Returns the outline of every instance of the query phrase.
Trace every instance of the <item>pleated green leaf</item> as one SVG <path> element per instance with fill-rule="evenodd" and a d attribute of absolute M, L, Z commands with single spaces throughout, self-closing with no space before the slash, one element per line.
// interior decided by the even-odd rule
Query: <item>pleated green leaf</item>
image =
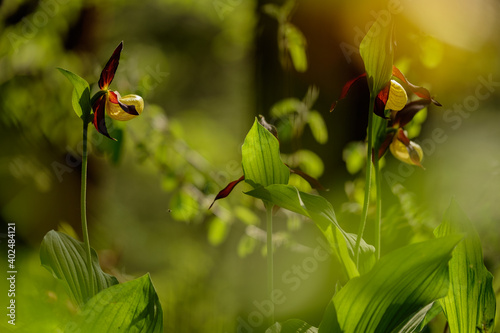
<path fill-rule="evenodd" d="M 267 333 L 317 333 L 318 329 L 301 320 L 297 319 L 291 319 L 281 323 L 278 322 L 265 331 Z"/>
<path fill-rule="evenodd" d="M 91 249 L 92 262 L 94 278 L 94 294 L 92 294 L 90 286 L 90 273 L 87 268 L 84 244 L 63 233 L 52 230 L 47 233 L 42 242 L 40 250 L 40 257 L 42 265 L 51 272 L 54 277 L 62 281 L 66 288 L 69 294 L 77 304 L 81 306 L 100 291 L 119 283 L 114 276 L 104 273 L 99 265 L 97 255 L 94 249 Z"/>
<path fill-rule="evenodd" d="M 90 89 L 89 85 L 86 80 L 75 74 L 67 70 L 60 68 L 57 69 L 73 84 L 74 88 L 72 95 L 72 105 L 75 112 L 83 121 L 88 120 L 91 112 L 90 97 Z"/>
<path fill-rule="evenodd" d="M 245 139 L 242 149 L 242 165 L 245 177 L 245 181 L 255 187 L 262 186 L 267 186 L 273 184 L 287 184 L 289 179 L 289 169 L 282 161 L 280 156 L 279 145 L 277 138 L 261 125 L 256 119 L 251 129 Z"/>
<path fill-rule="evenodd" d="M 495 319 L 496 305 L 495 296 L 492 284 L 493 277 L 484 265 L 480 239 L 471 222 L 453 199 L 445 215 L 442 223 L 435 231 L 436 238 L 454 234 L 461 234 L 465 236 L 464 241 L 457 246 L 450 261 L 450 288 L 447 296 L 439 301 L 449 322 L 450 332 L 455 333 L 484 332 L 492 332 Z"/>
<path fill-rule="evenodd" d="M 351 280 L 334 296 L 333 301 L 328 307 L 325 313 L 322 325 L 320 325 L 319 332 L 365 333 L 392 332 L 401 327 L 431 303 L 447 294 L 449 281 L 448 262 L 454 248 L 462 237 L 453 235 L 437 240 L 432 240 L 410 245 L 394 251 L 384 257 L 366 274 Z"/>
<path fill-rule="evenodd" d="M 371 95 L 374 97 L 385 87 L 390 80 L 392 75 L 393 57 L 393 43 L 392 39 L 393 27 L 392 18 L 388 18 L 380 15 L 370 28 L 360 45 L 360 54 L 364 62 Z"/>
<path fill-rule="evenodd" d="M 347 233 L 341 228 L 337 221 L 333 208 L 329 202 L 322 197 L 305 193 L 298 191 L 295 187 L 287 185 L 271 185 L 264 188 L 258 188 L 246 193 L 247 194 L 272 203 L 283 208 L 311 218 L 326 238 L 331 248 L 332 252 L 340 261 L 345 269 L 346 274 L 349 279 L 360 275 L 353 260 L 354 247 L 356 239 L 355 236 Z M 369 269 L 375 261 L 374 256 L 374 248 L 363 241 L 361 249 L 362 251 L 361 257 L 362 267 Z"/>
<path fill-rule="evenodd" d="M 163 332 L 163 314 L 161 305 L 157 294 L 148 273 L 140 278 L 124 283 L 113 286 L 101 292 L 91 299 L 82 310 L 78 319 L 75 323 L 68 324 L 64 332 L 73 332 L 77 331 L 84 332 L 102 333 L 109 332 L 121 332 L 134 333 L 138 332 L 157 333 Z"/>

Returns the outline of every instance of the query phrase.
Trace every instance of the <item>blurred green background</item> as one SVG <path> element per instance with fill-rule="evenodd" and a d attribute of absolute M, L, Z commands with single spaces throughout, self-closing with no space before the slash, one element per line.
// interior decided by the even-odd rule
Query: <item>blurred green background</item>
<path fill-rule="evenodd" d="M 38 250 L 45 232 L 58 228 L 81 235 L 79 203 L 80 181 L 81 124 L 71 108 L 71 85 L 55 68 L 63 67 L 90 81 L 94 92 L 100 72 L 119 41 L 125 41 L 121 61 L 111 88 L 124 94 L 139 93 L 146 102 L 145 112 L 129 123 L 114 122 L 113 135 L 119 139 L 116 144 L 91 130 L 91 152 L 89 166 L 88 212 L 91 245 L 98 251 L 103 268 L 124 281 L 150 272 L 163 306 L 165 332 L 261 332 L 264 328 L 266 289 L 264 211 L 262 205 L 243 194 L 248 185 L 240 184 L 231 196 L 208 208 L 219 189 L 242 175 L 240 147 L 256 115 L 262 114 L 280 129 L 283 151 L 289 161 L 315 176 L 331 191 L 319 193 L 330 200 L 344 229 L 355 232 L 359 220 L 360 172 L 347 172 L 343 151 L 348 143 L 363 140 L 366 133 L 368 90 L 360 83 L 331 114 L 329 105 L 337 99 L 344 83 L 364 71 L 356 48 L 375 17 L 381 14 L 396 19 L 396 64 L 413 83 L 426 86 L 444 107 L 431 107 L 422 126 L 413 129 L 425 151 L 424 170 L 404 165 L 388 155 L 385 162 L 383 252 L 432 235 L 452 197 L 456 198 L 475 225 L 482 240 L 486 265 L 496 277 L 494 290 L 499 291 L 500 255 L 500 73 L 499 4 L 497 0 L 460 1 L 298 1 L 288 21 L 306 37 L 307 70 L 296 71 L 279 37 L 279 21 L 264 12 L 263 5 L 280 1 L 244 0 L 145 0 L 141 1 L 0 0 L 0 208 L 2 252 L 6 253 L 4 238 L 8 223 L 16 222 L 18 283 L 16 328 L 21 332 L 60 332 L 76 311 L 59 283 L 39 264 Z M 284 293 L 285 301 L 276 308 L 277 319 L 300 318 L 317 327 L 340 274 L 336 261 L 310 262 L 321 237 L 313 224 L 290 213 L 279 210 L 275 219 L 275 283 Z M 300 134 L 289 132 L 301 119 L 275 119 L 270 112 L 274 105 L 286 98 L 303 99 L 312 85 L 320 92 L 311 109 L 317 110 L 327 124 L 328 142 L 320 143 L 307 126 Z M 433 330 L 443 332 L 443 318 L 434 321 Z M 371 243 L 373 233 L 369 226 L 365 237 Z M 1 293 L 8 288 L 2 278 Z M 312 190 L 295 178 L 294 183 Z"/>

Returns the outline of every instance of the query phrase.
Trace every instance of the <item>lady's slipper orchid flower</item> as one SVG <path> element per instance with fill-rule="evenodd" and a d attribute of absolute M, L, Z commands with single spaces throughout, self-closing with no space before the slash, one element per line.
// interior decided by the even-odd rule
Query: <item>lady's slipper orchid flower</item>
<path fill-rule="evenodd" d="M 414 142 L 409 140 L 404 132 L 403 128 L 399 128 L 394 136 L 390 145 L 390 150 L 394 157 L 405 163 L 410 164 L 416 165 L 422 167 L 421 162 L 423 158 L 423 150 L 419 145 Z"/>
<path fill-rule="evenodd" d="M 396 158 L 405 163 L 419 166 L 423 168 L 421 164 L 423 157 L 423 152 L 420 146 L 414 142 L 409 140 L 406 133 L 402 127 L 408 124 L 419 111 L 427 107 L 431 103 L 430 100 L 422 99 L 407 104 L 404 108 L 397 112 L 393 110 L 390 115 L 390 119 L 385 139 L 381 144 L 378 150 L 378 155 L 380 159 L 389 148 L 391 152 Z"/>
<path fill-rule="evenodd" d="M 105 113 L 114 120 L 125 121 L 129 120 L 141 114 L 144 108 L 144 102 L 142 97 L 133 94 L 122 97 L 117 91 L 112 91 L 108 89 L 113 79 L 119 63 L 120 54 L 123 47 L 122 41 L 115 50 L 101 73 L 98 83 L 100 90 L 95 96 L 97 99 L 93 103 L 92 107 L 94 111 L 94 116 L 93 123 L 97 131 L 111 139 L 116 140 L 109 135 L 105 122 Z"/>
<path fill-rule="evenodd" d="M 395 80 L 391 79 L 381 91 L 377 95 L 376 99 L 374 113 L 383 118 L 386 118 L 385 114 L 385 110 L 390 110 L 399 111 L 405 106 L 407 98 L 406 92 L 402 85 Z M 442 105 L 432 98 L 428 90 L 422 87 L 411 84 L 397 67 L 393 66 L 392 72 L 392 76 L 400 80 L 408 89 L 410 91 L 419 97 L 432 103 L 438 106 Z M 366 79 L 366 73 L 364 73 L 359 76 L 347 82 L 343 88 L 339 100 L 334 103 L 329 111 L 333 111 L 339 101 L 345 98 L 353 84 L 362 79 Z M 394 95 L 392 99 L 390 95 Z"/>

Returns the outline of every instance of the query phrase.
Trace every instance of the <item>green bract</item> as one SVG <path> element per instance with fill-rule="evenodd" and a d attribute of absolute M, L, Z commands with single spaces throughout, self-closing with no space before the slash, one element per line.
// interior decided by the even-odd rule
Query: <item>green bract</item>
<path fill-rule="evenodd" d="M 393 57 L 393 43 L 392 39 L 393 27 L 392 21 L 385 21 L 383 17 L 379 16 L 362 41 L 360 45 L 360 54 L 364 62 L 371 96 L 376 96 L 387 84 L 390 80 L 392 75 Z"/>
<path fill-rule="evenodd" d="M 72 95 L 72 102 L 73 108 L 78 117 L 79 117 L 84 121 L 90 121 L 91 108 L 90 99 L 90 88 L 88 83 L 84 79 L 77 75 L 67 70 L 60 68 L 57 69 L 73 84 L 74 88 Z"/>
<path fill-rule="evenodd" d="M 476 327 L 482 332 L 492 332 L 494 323 L 496 307 L 495 295 L 492 285 L 492 275 L 484 265 L 481 245 L 479 237 L 472 224 L 455 201 L 452 201 L 445 215 L 443 222 L 435 231 L 436 237 L 442 237 L 453 234 L 461 234 L 465 235 L 464 241 L 459 244 L 455 250 L 449 264 L 450 274 L 450 288 L 447 296 L 439 300 L 448 321 L 451 333 L 460 333 L 477 332 Z"/>
<path fill-rule="evenodd" d="M 290 172 L 288 168 L 281 160 L 278 140 L 266 129 L 256 119 L 251 129 L 245 139 L 242 149 L 242 165 L 246 182 L 255 187 L 262 186 L 267 186 L 273 184 L 287 184 L 289 179 Z"/>

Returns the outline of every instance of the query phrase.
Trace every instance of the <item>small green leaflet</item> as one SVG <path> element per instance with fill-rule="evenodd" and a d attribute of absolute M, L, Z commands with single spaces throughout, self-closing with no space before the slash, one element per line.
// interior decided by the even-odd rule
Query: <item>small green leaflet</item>
<path fill-rule="evenodd" d="M 157 294 L 148 273 L 140 278 L 110 287 L 102 291 L 90 300 L 83 308 L 77 321 L 66 326 L 65 331 L 69 333 L 80 331 L 81 332 L 91 332 L 96 333 L 117 332 L 140 333 L 138 332 L 159 333 L 163 332 L 163 314 L 161 305 Z"/>
<path fill-rule="evenodd" d="M 287 42 L 286 44 L 294 67 L 297 72 L 304 72 L 307 70 L 308 66 L 306 51 L 307 42 L 305 37 L 301 31 L 291 23 L 285 23 L 282 27 L 285 38 Z"/>
<path fill-rule="evenodd" d="M 453 199 L 446 213 L 442 223 L 434 232 L 437 238 L 455 234 L 461 234 L 465 236 L 464 241 L 457 246 L 449 263 L 450 271 L 450 288 L 447 296 L 439 301 L 448 320 L 451 333 L 492 332 L 495 320 L 496 304 L 495 295 L 492 285 L 493 278 L 484 265 L 480 239 L 471 222 Z"/>
<path fill-rule="evenodd" d="M 311 110 L 313 111 L 309 111 L 308 119 L 308 123 L 311 129 L 311 131 L 316 141 L 321 144 L 325 144 L 328 140 L 328 133 L 326 125 L 323 118 L 319 112 L 317 111 Z"/>
<path fill-rule="evenodd" d="M 57 69 L 73 84 L 74 88 L 72 95 L 72 102 L 73 108 L 78 117 L 79 117 L 84 121 L 90 121 L 91 108 L 90 101 L 90 88 L 88 83 L 84 79 L 77 75 L 67 70 L 60 68 Z"/>
<path fill-rule="evenodd" d="M 245 177 L 245 181 L 249 183 L 254 187 L 263 186 L 267 186 L 273 184 L 287 184 L 289 179 L 290 172 L 288 168 L 281 160 L 279 148 L 279 143 L 277 139 L 255 119 L 255 122 L 246 137 L 242 149 L 242 165 Z"/>
<path fill-rule="evenodd" d="M 52 230 L 47 233 L 42 242 L 40 250 L 40 257 L 42 265 L 51 272 L 54 277 L 62 281 L 67 289 L 69 294 L 80 307 L 92 297 L 100 291 L 119 283 L 115 277 L 103 272 L 99 265 L 97 255 L 94 249 L 91 249 L 92 260 L 94 279 L 94 286 L 95 294 L 91 294 L 90 281 L 90 274 L 87 268 L 84 244 L 63 233 Z"/>

